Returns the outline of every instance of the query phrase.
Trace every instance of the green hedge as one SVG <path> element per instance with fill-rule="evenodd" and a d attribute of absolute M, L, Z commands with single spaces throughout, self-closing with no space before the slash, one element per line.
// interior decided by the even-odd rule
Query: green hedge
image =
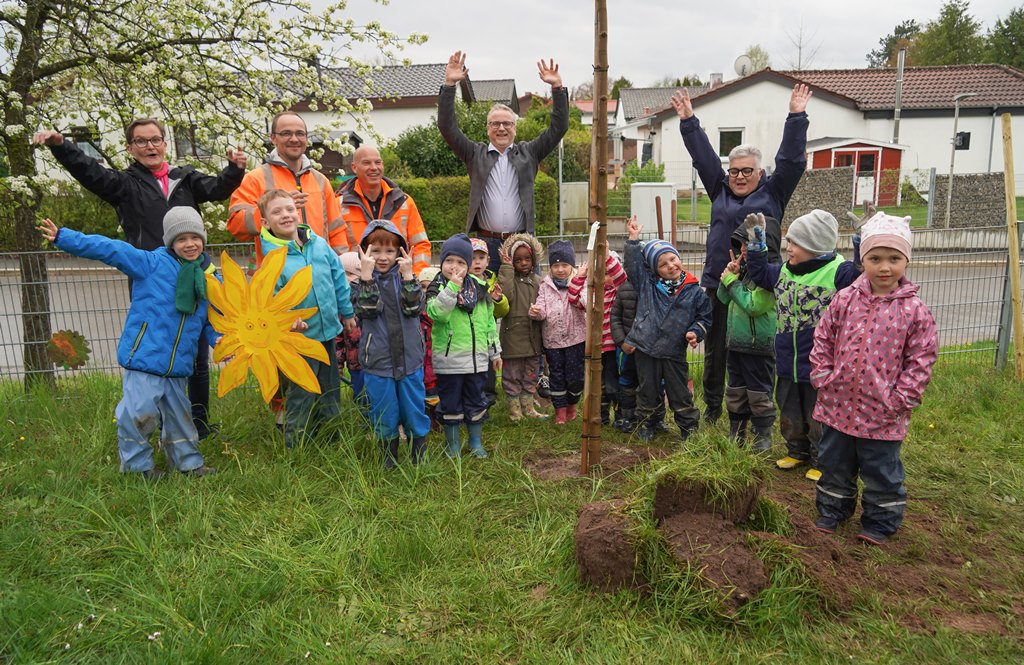
<path fill-rule="evenodd" d="M 433 240 L 441 240 L 465 230 L 469 193 L 469 176 L 455 176 L 428 179 L 420 178 L 403 179 L 398 183 L 416 202 L 425 223 L 429 237 Z M 57 185 L 57 193 L 44 195 L 38 216 L 51 218 L 57 225 L 116 238 L 123 238 L 114 209 L 108 204 L 80 187 L 77 183 L 62 182 Z M 557 181 L 540 171 L 535 182 L 538 235 L 554 235 L 558 228 L 558 200 Z M 211 244 L 235 242 L 233 237 L 222 228 L 225 221 L 227 204 L 223 202 L 212 206 L 205 206 L 204 217 L 209 228 L 208 239 Z M 10 251 L 15 246 L 11 215 L 0 215 L 0 251 Z"/>

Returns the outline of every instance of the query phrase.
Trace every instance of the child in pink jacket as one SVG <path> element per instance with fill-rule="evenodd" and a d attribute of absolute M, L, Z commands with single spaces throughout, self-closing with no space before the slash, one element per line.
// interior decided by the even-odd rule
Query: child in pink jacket
<path fill-rule="evenodd" d="M 901 526 L 905 507 L 904 470 L 899 451 L 907 432 L 911 409 L 919 405 L 937 356 L 937 329 L 932 314 L 917 295 L 918 287 L 903 276 L 911 256 L 910 217 L 900 218 L 878 213 L 864 225 L 861 236 L 863 274 L 833 298 L 814 333 L 810 380 L 818 392 L 814 416 L 824 427 L 818 454 L 818 467 L 822 474 L 817 483 L 818 530 L 831 534 L 855 512 L 858 474 L 864 482 L 860 540 L 879 546 Z"/>
<path fill-rule="evenodd" d="M 576 406 L 582 393 L 584 385 L 585 312 L 580 301 L 574 306 L 569 299 L 569 282 L 575 267 L 575 251 L 570 241 L 559 240 L 552 243 L 548 249 L 550 272 L 541 282 L 537 300 L 530 308 L 529 315 L 532 319 L 542 321 L 542 334 L 549 371 L 550 390 L 551 400 L 556 409 L 555 425 L 562 425 L 576 418 L 577 412 Z"/>

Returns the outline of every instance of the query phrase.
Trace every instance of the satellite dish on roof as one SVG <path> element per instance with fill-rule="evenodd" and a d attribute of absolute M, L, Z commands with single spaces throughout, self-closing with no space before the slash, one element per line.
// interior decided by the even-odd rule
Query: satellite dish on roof
<path fill-rule="evenodd" d="M 734 68 L 737 75 L 741 77 L 744 77 L 751 73 L 753 69 L 753 64 L 751 58 L 745 54 L 741 54 L 736 60 L 734 64 Z"/>

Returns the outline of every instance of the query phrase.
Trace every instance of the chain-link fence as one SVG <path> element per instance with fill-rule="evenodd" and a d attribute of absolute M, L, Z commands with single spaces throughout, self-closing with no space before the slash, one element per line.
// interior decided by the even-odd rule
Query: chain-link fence
<path fill-rule="evenodd" d="M 921 286 L 920 295 L 933 312 L 938 324 L 942 353 L 967 357 L 981 366 L 992 366 L 1005 359 L 1009 334 L 1008 244 L 1005 226 L 973 229 L 920 229 L 914 231 L 915 254 L 907 276 Z M 46 262 L 50 308 L 47 313 L 52 331 L 73 330 L 82 334 L 91 346 L 91 358 L 85 367 L 75 370 L 55 369 L 57 375 L 71 377 L 98 371 L 117 372 L 116 347 L 129 302 L 127 277 L 99 263 L 56 252 L 35 252 L 26 257 L 22 254 L 0 253 L 0 379 L 19 380 L 25 377 L 25 318 L 22 309 L 22 291 L 27 285 L 20 279 L 19 262 L 24 259 Z M 676 242 L 687 269 L 698 275 L 702 269 L 707 226 L 681 226 L 676 229 Z M 243 266 L 250 262 L 251 245 L 210 246 L 219 261 L 220 250 L 226 250 Z M 576 246 L 578 264 L 586 259 L 587 235 L 564 236 Z M 624 235 L 609 235 L 610 248 L 621 253 L 625 240 Z M 842 236 L 838 249 L 851 259 L 850 236 Z M 541 237 L 542 244 L 549 245 L 557 237 Z M 439 256 L 440 241 L 434 243 L 434 257 Z"/>

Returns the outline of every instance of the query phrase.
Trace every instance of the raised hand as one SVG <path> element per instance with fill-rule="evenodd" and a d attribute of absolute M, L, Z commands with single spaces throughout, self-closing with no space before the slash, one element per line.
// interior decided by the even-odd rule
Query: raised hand
<path fill-rule="evenodd" d="M 740 258 L 735 256 L 734 252 L 730 248 L 730 262 L 727 264 L 722 276 L 724 277 L 727 273 L 739 274 L 740 270 Z"/>
<path fill-rule="evenodd" d="M 456 51 L 448 60 L 445 70 L 445 84 L 451 86 L 465 79 L 468 75 L 468 70 L 465 66 L 466 54 L 460 51 Z"/>
<path fill-rule="evenodd" d="M 499 257 L 501 264 L 508 265 L 512 265 L 512 259 L 507 252 L 506 253 L 503 249 L 499 249 Z"/>
<path fill-rule="evenodd" d="M 457 287 L 461 288 L 462 285 L 468 270 L 468 266 L 456 266 L 451 269 L 451 274 L 448 278 L 450 282 L 454 283 Z"/>
<path fill-rule="evenodd" d="M 577 268 L 576 276 L 582 279 L 585 279 L 588 273 L 588 263 L 590 262 L 585 262 Z"/>
<path fill-rule="evenodd" d="M 237 147 L 233 150 L 229 149 L 227 152 L 227 157 L 228 161 L 237 167 L 244 170 L 247 164 L 247 154 L 239 147 Z"/>
<path fill-rule="evenodd" d="M 59 232 L 59 228 L 48 218 L 44 218 L 37 226 L 37 228 L 44 239 L 50 242 L 54 242 Z"/>
<path fill-rule="evenodd" d="M 297 208 L 303 208 L 308 198 L 308 194 L 300 190 L 289 192 L 292 197 L 295 204 Z"/>
<path fill-rule="evenodd" d="M 375 260 L 370 254 L 374 245 L 370 244 L 365 253 L 361 247 L 362 246 L 357 246 L 357 252 L 360 263 L 360 276 L 362 281 L 371 281 L 373 277 L 373 273 L 375 268 Z"/>
<path fill-rule="evenodd" d="M 638 223 L 636 215 L 634 215 L 627 223 L 627 231 L 629 235 L 629 240 L 637 240 L 643 229 L 643 225 Z"/>
<path fill-rule="evenodd" d="M 696 333 L 691 331 L 687 333 L 685 337 L 687 341 L 691 348 L 696 348 L 698 344 L 698 341 Z"/>
<path fill-rule="evenodd" d="M 862 228 L 867 221 L 874 217 L 877 212 L 876 206 L 873 203 L 865 201 L 863 216 L 858 217 L 853 211 L 847 211 L 846 215 L 851 224 L 855 234 L 859 235 Z"/>
<path fill-rule="evenodd" d="M 413 278 L 413 263 L 411 258 L 405 248 L 401 246 L 400 250 L 401 254 L 397 259 L 400 273 L 403 281 L 411 281 Z"/>
<path fill-rule="evenodd" d="M 540 79 L 554 88 L 562 87 L 562 79 L 560 75 L 558 66 L 552 58 L 547 63 L 542 59 L 537 62 Z"/>
<path fill-rule="evenodd" d="M 54 130 L 45 130 L 34 133 L 32 140 L 32 143 L 50 146 L 55 146 L 62 145 L 64 141 L 64 137 L 61 133 Z"/>
<path fill-rule="evenodd" d="M 747 215 L 741 227 L 746 230 L 747 237 L 749 242 L 753 242 L 764 243 L 766 236 L 766 221 L 763 213 L 752 213 Z"/>
<path fill-rule="evenodd" d="M 671 103 L 677 114 L 682 119 L 691 118 L 694 114 L 691 102 L 687 88 L 682 90 L 677 90 L 673 95 L 671 99 Z"/>
<path fill-rule="evenodd" d="M 809 100 L 813 94 L 809 89 L 807 85 L 801 83 L 794 86 L 789 104 L 789 113 L 798 113 L 805 112 Z"/>
<path fill-rule="evenodd" d="M 499 283 L 496 282 L 492 289 L 491 288 L 490 294 L 494 302 L 500 302 L 503 296 L 503 292 Z"/>

